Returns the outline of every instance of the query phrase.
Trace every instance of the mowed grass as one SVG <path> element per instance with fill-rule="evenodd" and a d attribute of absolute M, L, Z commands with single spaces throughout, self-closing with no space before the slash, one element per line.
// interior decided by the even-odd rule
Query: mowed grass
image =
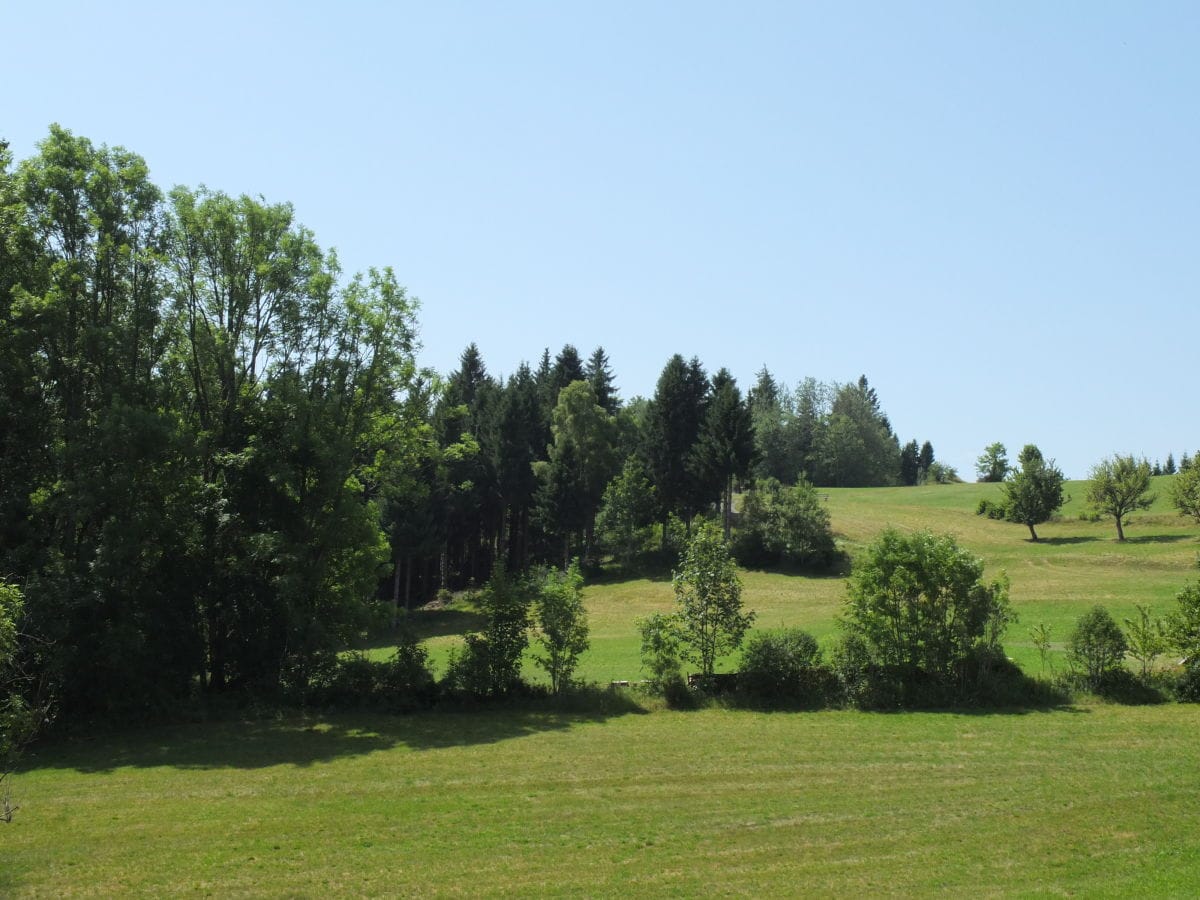
<path fill-rule="evenodd" d="M 819 712 L 771 714 L 715 709 L 644 714 L 615 702 L 607 714 L 509 710 L 391 717 L 360 716 L 164 728 L 43 749 L 13 787 L 22 806 L 12 824 L 0 828 L 0 891 L 9 896 L 344 896 L 581 896 L 976 894 L 1191 895 L 1200 881 L 1200 755 L 1198 706 L 1129 707 L 1089 705 L 1067 711 L 997 714 Z"/>
<path fill-rule="evenodd" d="M 600 693 L 584 709 L 525 708 L 389 717 L 368 714 L 179 726 L 40 747 L 11 786 L 18 816 L 0 829 L 0 894 L 17 896 L 624 895 L 985 894 L 1192 895 L 1200 881 L 1200 741 L 1200 705 L 1131 707 L 1089 702 L 1068 709 L 993 713 L 769 713 L 713 708 L 693 712 L 647 711 L 635 695 Z M 1034 545 L 1023 528 L 978 518 L 973 508 L 995 485 L 824 491 L 840 543 L 854 554 L 887 525 L 952 532 L 995 573 L 1007 570 L 1020 619 L 1005 645 L 1032 672 L 1040 665 L 1028 639 L 1028 625 L 1047 621 L 1061 643 L 1078 615 L 1098 601 L 1121 617 L 1143 602 L 1165 612 L 1179 588 L 1193 576 L 1200 532 L 1160 506 L 1134 518 L 1126 544 L 1117 544 L 1112 523 L 1080 521 L 1077 511 L 1038 529 L 1044 540 Z M 593 639 L 580 674 L 596 681 L 640 677 L 635 618 L 673 605 L 669 579 L 614 580 L 586 587 Z M 796 624 L 831 639 L 845 592 L 845 579 L 744 571 L 744 596 L 762 628 Z M 481 620 L 470 607 L 460 605 L 413 619 L 438 660 Z M 386 639 L 370 652 L 386 656 Z"/>
<path fill-rule="evenodd" d="M 1063 668 L 1065 644 L 1077 618 L 1094 604 L 1105 605 L 1118 621 L 1135 615 L 1137 604 L 1147 605 L 1160 616 L 1172 606 L 1176 594 L 1189 579 L 1199 577 L 1200 528 L 1177 515 L 1167 502 L 1169 477 L 1154 478 L 1155 505 L 1133 516 L 1126 530 L 1128 540 L 1118 544 L 1113 520 L 1085 521 L 1085 482 L 1068 482 L 1066 492 L 1071 498 L 1056 521 L 1038 526 L 1039 543 L 1031 542 L 1027 527 L 982 518 L 974 513 L 980 499 L 1001 499 L 1001 485 L 973 484 L 863 489 L 822 489 L 839 544 L 853 557 L 888 527 L 952 533 L 962 545 L 985 561 L 987 578 L 1006 572 L 1011 581 L 1011 600 L 1019 618 L 1004 640 L 1007 652 L 1031 673 L 1040 673 L 1041 661 L 1028 632 L 1040 622 L 1050 626 L 1053 646 L 1050 665 Z M 636 619 L 654 612 L 672 612 L 675 603 L 668 572 L 657 577 L 602 581 L 584 589 L 591 627 L 591 648 L 581 661 L 580 677 L 600 682 L 642 678 Z M 756 628 L 804 627 L 828 645 L 837 635 L 837 621 L 845 598 L 846 578 L 743 571 L 743 601 L 756 612 Z M 462 600 L 450 609 L 433 614 L 417 613 L 413 619 L 439 670 L 465 630 L 481 627 L 482 619 Z M 384 659 L 392 650 L 384 639 L 370 653 Z M 542 677 L 529 657 L 525 674 L 535 681 Z M 736 653 L 719 668 L 736 669 Z"/>

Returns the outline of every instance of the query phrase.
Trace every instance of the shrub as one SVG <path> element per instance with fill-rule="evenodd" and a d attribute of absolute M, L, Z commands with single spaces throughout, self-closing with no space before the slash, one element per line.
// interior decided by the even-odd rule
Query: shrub
<path fill-rule="evenodd" d="M 832 533 L 830 516 L 813 487 L 802 477 L 799 483 L 787 488 L 775 479 L 760 480 L 743 498 L 741 517 L 735 548 L 737 557 L 743 564 L 790 565 L 801 567 L 826 568 L 835 561 L 837 553 Z"/>
<path fill-rule="evenodd" d="M 822 668 L 819 644 L 812 635 L 798 628 L 756 632 L 749 638 L 743 651 L 739 679 L 739 688 L 752 696 L 766 700 L 789 702 L 814 703 L 824 699 L 827 670 Z"/>
<path fill-rule="evenodd" d="M 992 520 L 1005 521 L 1008 515 L 1007 509 L 1002 502 L 997 502 L 984 498 L 979 501 L 976 510 L 976 514 Z"/>
<path fill-rule="evenodd" d="M 451 654 L 444 682 L 448 689 L 479 699 L 500 696 L 513 692 L 521 686 L 521 661 L 528 644 L 530 585 L 512 578 L 505 569 L 502 562 L 498 562 L 480 597 L 480 604 L 488 618 L 483 633 L 465 635 L 463 650 Z"/>
<path fill-rule="evenodd" d="M 435 702 L 437 694 L 436 683 L 429 666 L 428 653 L 424 647 L 417 642 L 415 636 L 405 633 L 399 640 L 394 654 L 383 666 L 378 678 L 383 703 L 387 708 L 399 711 L 407 711 L 431 706 Z"/>
<path fill-rule="evenodd" d="M 1068 641 L 1068 657 L 1089 688 L 1095 691 L 1101 687 L 1105 677 L 1120 667 L 1128 647 L 1123 632 L 1104 607 L 1095 606 L 1080 618 Z"/>
<path fill-rule="evenodd" d="M 641 638 L 641 656 L 644 668 L 648 671 L 652 688 L 665 693 L 669 686 L 683 684 L 681 652 L 678 618 L 661 613 L 655 613 L 650 616 L 637 620 L 637 625 Z"/>
<path fill-rule="evenodd" d="M 853 644 L 855 657 L 864 651 L 870 664 L 866 669 L 873 679 L 885 678 L 892 686 L 872 685 L 871 692 L 885 698 L 893 689 L 900 702 L 921 704 L 966 698 L 972 685 L 977 681 L 980 662 L 1001 651 L 1000 640 L 1007 625 L 1015 619 L 1008 602 L 1007 578 L 983 583 L 983 562 L 958 546 L 953 537 L 922 532 L 907 534 L 889 528 L 868 550 L 854 568 L 848 587 L 844 628 L 862 644 Z"/>

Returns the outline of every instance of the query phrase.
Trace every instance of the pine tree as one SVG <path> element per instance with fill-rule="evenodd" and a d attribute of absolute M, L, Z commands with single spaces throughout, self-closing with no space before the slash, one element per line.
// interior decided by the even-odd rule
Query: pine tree
<path fill-rule="evenodd" d="M 1165 465 L 1162 470 L 1162 474 L 1172 475 L 1177 473 L 1176 463 L 1172 453 L 1169 453 Z"/>
<path fill-rule="evenodd" d="M 584 373 L 596 396 L 598 403 L 611 415 L 616 415 L 622 405 L 615 389 L 614 378 L 607 355 L 602 347 L 597 347 L 591 355 L 585 368 Z"/>
<path fill-rule="evenodd" d="M 736 382 L 727 370 L 723 368 L 713 377 L 711 398 L 699 436 L 692 455 L 692 464 L 697 475 L 718 491 L 723 512 L 724 538 L 729 541 L 732 522 L 732 499 L 735 479 L 747 474 L 755 453 L 754 429 L 749 407 L 743 402 Z"/>

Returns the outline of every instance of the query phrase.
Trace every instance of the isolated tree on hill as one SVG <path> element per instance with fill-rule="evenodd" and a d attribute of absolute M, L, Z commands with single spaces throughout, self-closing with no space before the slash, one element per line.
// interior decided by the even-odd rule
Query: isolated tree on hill
<path fill-rule="evenodd" d="M 979 482 L 990 483 L 1002 482 L 1008 473 L 1009 465 L 1004 444 L 999 442 L 995 442 L 987 447 L 977 461 L 976 469 Z"/>
<path fill-rule="evenodd" d="M 1151 474 L 1150 465 L 1146 460 L 1137 461 L 1131 456 L 1116 455 L 1099 463 L 1091 470 L 1086 496 L 1088 501 L 1097 511 L 1115 518 L 1119 542 L 1125 540 L 1124 527 L 1130 514 L 1135 511 L 1149 508 L 1155 498 L 1149 491 Z"/>
<path fill-rule="evenodd" d="M 719 487 L 725 540 L 729 540 L 732 524 L 732 499 L 735 479 L 746 475 L 754 456 L 754 432 L 749 408 L 743 403 L 736 382 L 724 368 L 714 376 L 711 398 L 699 436 L 692 455 L 693 466 L 699 475 Z"/>
<path fill-rule="evenodd" d="M 1034 526 L 1050 520 L 1064 502 L 1063 486 L 1064 478 L 1062 472 L 1054 464 L 1053 460 L 1047 461 L 1035 445 L 1025 445 L 1019 456 L 1019 467 L 1013 470 L 1003 485 L 1005 498 L 1004 505 L 1007 521 L 1027 525 L 1033 541 L 1039 540 Z"/>
<path fill-rule="evenodd" d="M 686 657 L 699 665 L 702 675 L 711 677 L 718 657 L 739 647 L 744 635 L 754 620 L 754 613 L 743 611 L 741 596 L 741 582 L 727 545 L 719 531 L 707 523 L 702 523 L 695 531 L 688 543 L 679 570 L 674 574 L 673 583 L 676 602 L 679 608 L 679 631 Z"/>

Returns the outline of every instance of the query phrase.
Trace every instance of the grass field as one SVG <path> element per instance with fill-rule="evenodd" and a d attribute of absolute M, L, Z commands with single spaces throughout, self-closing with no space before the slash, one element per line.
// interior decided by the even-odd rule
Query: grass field
<path fill-rule="evenodd" d="M 711 710 L 643 714 L 617 705 L 605 715 L 514 711 L 199 726 L 162 729 L 42 750 L 35 770 L 18 777 L 19 817 L 0 831 L 0 891 L 11 896 L 108 896 L 549 895 L 628 896 L 984 893 L 1191 896 L 1200 877 L 1200 755 L 1198 706 L 1123 707 L 1090 704 L 1068 711 L 1006 715 L 821 713 L 775 714 Z"/>
<path fill-rule="evenodd" d="M 1200 882 L 1200 705 L 1121 706 L 1089 701 L 1070 708 L 1020 713 L 763 713 L 715 708 L 675 713 L 620 692 L 576 709 L 529 708 L 389 717 L 368 714 L 176 726 L 40 747 L 12 785 L 18 817 L 0 830 L 0 894 L 20 896 L 123 895 L 626 895 L 963 893 L 1191 896 Z M 947 531 L 1011 579 L 1013 602 L 1022 618 L 1005 643 L 1012 655 L 1036 672 L 1027 626 L 1044 620 L 1061 642 L 1078 614 L 1098 601 L 1122 617 L 1144 602 L 1162 612 L 1194 570 L 1200 534 L 1161 505 L 1134 519 L 1121 545 L 1111 523 L 1080 521 L 1077 500 L 1031 544 L 1024 529 L 975 517 L 975 504 L 995 486 L 963 486 L 825 492 L 840 541 L 852 554 L 886 525 Z M 672 604 L 668 579 L 597 583 L 585 589 L 594 640 L 581 674 L 595 680 L 639 677 L 635 617 Z M 845 580 L 746 572 L 744 594 L 763 627 L 799 624 L 826 638 L 834 632 Z M 431 647 L 441 657 L 478 619 L 461 605 L 417 620 Z"/>
<path fill-rule="evenodd" d="M 1188 579 L 1199 577 L 1200 529 L 1174 513 L 1166 499 L 1166 478 L 1155 478 L 1156 503 L 1150 510 L 1135 515 L 1127 528 L 1128 541 L 1117 543 L 1113 521 L 1082 521 L 1084 482 L 1068 482 L 1066 491 L 1072 498 L 1057 521 L 1038 526 L 1039 542 L 1031 542 L 1027 528 L 974 515 L 980 498 L 1000 498 L 1000 486 L 975 484 L 895 488 L 822 490 L 841 546 L 853 555 L 888 526 L 909 529 L 924 528 L 954 534 L 960 543 L 985 561 L 989 577 L 1007 571 L 1018 621 L 1004 641 L 1009 654 L 1033 674 L 1041 664 L 1028 632 L 1038 622 L 1050 625 L 1057 667 L 1063 666 L 1062 649 L 1077 617 L 1093 605 L 1102 603 L 1118 620 L 1135 614 L 1135 604 L 1146 604 L 1162 614 Z M 586 679 L 600 681 L 640 678 L 639 642 L 634 623 L 637 617 L 674 608 L 671 584 L 665 573 L 661 578 L 607 581 L 586 588 L 593 645 L 582 661 L 580 674 Z M 743 571 L 743 601 L 757 613 L 756 627 L 802 626 L 824 641 L 833 637 L 845 592 L 845 577 L 815 577 Z M 426 638 L 436 664 L 441 664 L 464 630 L 479 627 L 480 619 L 462 601 L 445 611 L 415 616 L 416 627 Z M 376 644 L 371 654 L 381 659 L 391 652 L 386 640 Z M 534 680 L 540 675 L 530 662 L 526 673 Z M 733 659 L 725 661 L 725 668 L 737 667 Z"/>

